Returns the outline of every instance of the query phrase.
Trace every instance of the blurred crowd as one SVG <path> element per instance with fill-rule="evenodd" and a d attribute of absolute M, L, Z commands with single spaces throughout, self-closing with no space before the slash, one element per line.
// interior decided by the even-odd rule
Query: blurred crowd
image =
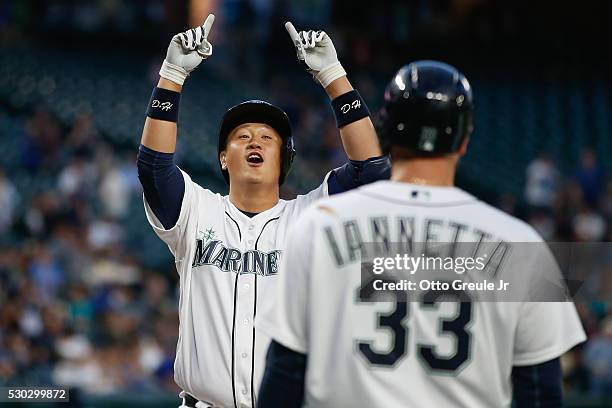
<path fill-rule="evenodd" d="M 596 151 L 587 148 L 581 152 L 579 164 L 572 174 L 563 175 L 549 155 L 543 154 L 532 161 L 526 168 L 524 201 L 527 206 L 521 215 L 548 241 L 598 242 L 603 241 L 612 241 L 612 179 L 606 174 L 606 170 L 599 161 Z M 510 199 L 505 204 L 505 210 L 512 213 L 516 212 Z"/>
<path fill-rule="evenodd" d="M 14 181 L 11 172 L 0 170 L 0 243 L 0 383 L 13 385 L 62 384 L 94 393 L 108 393 L 120 390 L 146 390 L 173 389 L 172 370 L 178 325 L 176 289 L 171 276 L 144 268 L 125 246 L 125 230 L 122 224 L 127 215 L 130 203 L 140 199 L 141 192 L 135 169 L 135 152 L 121 154 L 104 143 L 88 114 L 79 115 L 66 129 L 45 108 L 38 108 L 24 123 L 22 132 L 10 136 L 19 138 L 21 148 L 20 167 L 28 174 Z M 48 186 L 36 187 L 31 191 L 21 183 L 29 178 L 52 180 Z"/>
<path fill-rule="evenodd" d="M 583 243 L 612 242 L 612 179 L 600 162 L 595 151 L 587 148 L 581 152 L 578 167 L 570 174 L 563 175 L 551 157 L 545 153 L 534 159 L 527 167 L 525 177 L 524 205 L 521 211 L 515 204 L 516 200 L 512 197 L 506 197 L 502 199 L 500 207 L 506 211 L 524 217 L 548 242 L 579 242 Z M 590 303 L 578 303 L 577 308 L 589 340 L 563 357 L 563 365 L 567 384 L 570 391 L 581 395 L 585 394 L 595 398 L 612 398 L 612 306 L 606 301 L 610 294 L 603 290 L 608 296 L 594 300 Z M 605 250 L 608 258 L 604 260 L 603 276 L 599 278 L 599 284 L 603 285 L 608 282 L 612 273 L 612 250 L 608 246 Z"/>

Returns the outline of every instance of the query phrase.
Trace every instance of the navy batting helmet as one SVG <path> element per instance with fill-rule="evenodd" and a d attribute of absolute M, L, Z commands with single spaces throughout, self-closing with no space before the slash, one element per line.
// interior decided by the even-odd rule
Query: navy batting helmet
<path fill-rule="evenodd" d="M 230 132 L 238 126 L 245 123 L 263 123 L 268 125 L 277 131 L 281 137 L 283 142 L 281 149 L 281 170 L 279 180 L 279 186 L 283 183 L 290 170 L 292 163 L 296 153 L 289 119 L 286 113 L 280 108 L 262 100 L 250 100 L 241 103 L 229 109 L 223 116 L 220 127 L 218 141 L 218 155 L 225 149 Z M 225 180 L 229 184 L 229 172 L 220 168 Z"/>
<path fill-rule="evenodd" d="M 378 134 L 385 149 L 395 146 L 407 148 L 413 155 L 429 157 L 440 156 L 457 151 L 461 144 L 473 131 L 473 98 L 470 84 L 464 75 L 450 65 L 435 61 L 416 61 L 401 68 L 387 86 L 384 96 L 384 105 L 378 116 Z"/>

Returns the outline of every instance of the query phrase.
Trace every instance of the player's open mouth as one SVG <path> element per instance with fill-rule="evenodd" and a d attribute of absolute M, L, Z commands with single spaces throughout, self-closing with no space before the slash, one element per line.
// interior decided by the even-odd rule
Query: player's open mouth
<path fill-rule="evenodd" d="M 252 166 L 260 166 L 264 161 L 263 157 L 260 153 L 254 152 L 252 152 L 247 155 L 247 162 Z"/>

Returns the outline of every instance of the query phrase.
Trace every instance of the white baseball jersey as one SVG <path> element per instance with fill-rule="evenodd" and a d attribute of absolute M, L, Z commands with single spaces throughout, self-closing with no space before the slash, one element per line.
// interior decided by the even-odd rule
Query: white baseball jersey
<path fill-rule="evenodd" d="M 256 314 L 262 307 L 270 307 L 275 300 L 277 276 L 281 255 L 285 247 L 286 231 L 305 207 L 317 199 L 327 195 L 327 179 L 316 189 L 293 200 L 281 200 L 272 208 L 250 218 L 235 207 L 226 196 L 213 193 L 193 182 L 187 173 L 182 172 L 185 182 L 185 190 L 179 217 L 175 227 L 165 230 L 145 200 L 145 209 L 148 220 L 155 232 L 168 246 L 175 259 L 176 267 L 180 277 L 179 333 L 174 370 L 175 381 L 182 389 L 194 397 L 215 407 L 253 407 L 265 366 L 265 356 L 270 340 L 267 336 L 255 333 L 253 322 Z"/>
<path fill-rule="evenodd" d="M 474 242 L 503 240 L 507 242 L 542 242 L 536 232 L 526 224 L 480 201 L 458 188 L 421 186 L 388 181 L 381 181 L 358 189 L 319 201 L 306 210 L 290 232 L 282 263 L 284 272 L 279 278 L 279 291 L 275 308 L 261 312 L 257 317 L 256 328 L 290 349 L 307 355 L 307 365 L 304 402 L 306 407 L 383 407 L 387 408 L 426 407 L 509 407 L 512 399 L 511 372 L 513 366 L 528 366 L 552 360 L 586 338 L 572 302 L 443 302 L 418 299 L 365 302 L 359 295 L 362 284 L 359 248 L 363 243 L 380 241 L 381 233 L 391 241 L 410 240 L 417 242 L 454 242 Z M 534 259 L 516 259 L 511 252 L 503 267 L 538 273 Z"/>

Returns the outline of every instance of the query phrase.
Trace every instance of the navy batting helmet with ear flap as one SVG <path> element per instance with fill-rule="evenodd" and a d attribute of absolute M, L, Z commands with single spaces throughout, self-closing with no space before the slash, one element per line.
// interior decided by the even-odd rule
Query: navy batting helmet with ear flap
<path fill-rule="evenodd" d="M 429 157 L 445 155 L 457 151 L 462 143 L 473 131 L 473 99 L 471 87 L 465 76 L 452 66 L 438 61 L 416 61 L 401 68 L 387 86 L 384 97 L 384 105 L 378 116 L 378 133 L 385 150 L 393 146 L 398 146 L 406 148 L 415 155 Z"/>
<path fill-rule="evenodd" d="M 289 172 L 296 153 L 289 119 L 286 113 L 280 108 L 262 100 L 250 100 L 241 103 L 229 109 L 225 114 L 222 119 L 219 132 L 218 145 L 218 157 L 225 148 L 227 143 L 227 139 L 232 130 L 238 126 L 245 123 L 263 123 L 268 125 L 277 131 L 281 137 L 283 142 L 281 149 L 281 170 L 279 180 L 281 186 Z M 225 180 L 229 185 L 229 175 L 228 171 L 220 168 Z"/>

